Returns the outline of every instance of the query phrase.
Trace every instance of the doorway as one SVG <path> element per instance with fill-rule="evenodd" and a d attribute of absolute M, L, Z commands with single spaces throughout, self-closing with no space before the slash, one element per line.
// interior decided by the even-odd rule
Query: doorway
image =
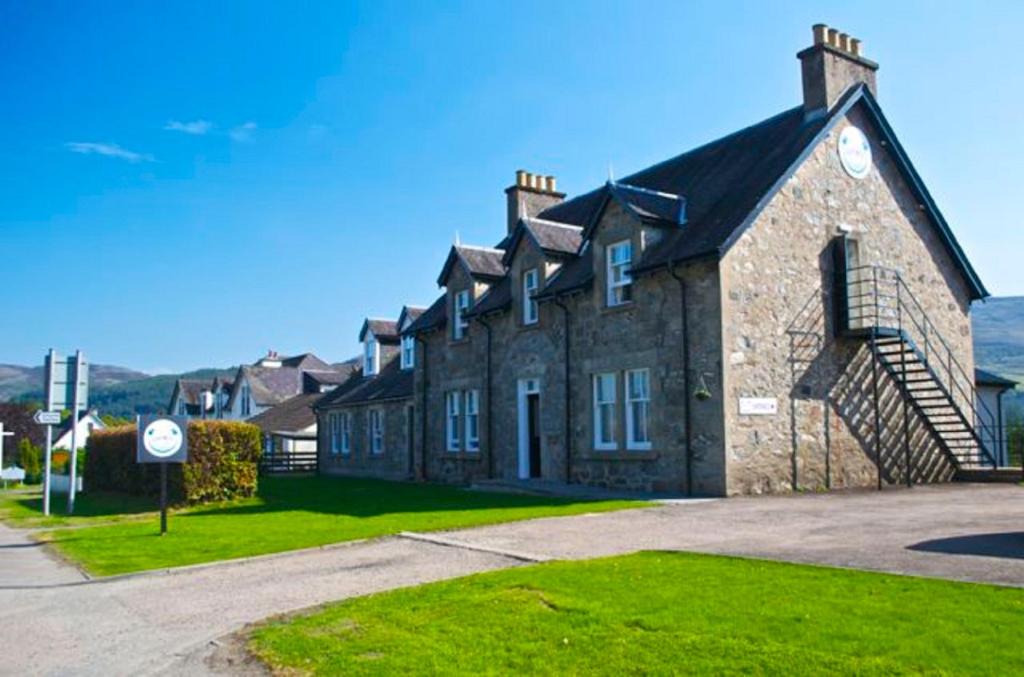
<path fill-rule="evenodd" d="M 541 478 L 542 474 L 541 469 L 541 454 L 542 448 L 540 428 L 540 384 L 538 379 L 523 379 L 518 382 L 518 474 L 519 479 Z"/>

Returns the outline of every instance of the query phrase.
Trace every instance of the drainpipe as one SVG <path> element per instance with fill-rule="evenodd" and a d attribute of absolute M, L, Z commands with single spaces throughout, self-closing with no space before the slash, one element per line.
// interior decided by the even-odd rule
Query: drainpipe
<path fill-rule="evenodd" d="M 427 412 L 428 399 L 427 395 L 429 382 L 428 371 L 428 344 L 421 338 L 419 334 L 415 334 L 415 339 L 422 347 L 422 355 L 421 366 L 423 378 L 423 388 L 421 396 L 421 439 L 420 452 L 421 458 L 420 479 L 425 482 L 428 478 L 427 467 L 428 410 Z"/>
<path fill-rule="evenodd" d="M 666 269 L 678 283 L 680 292 L 681 316 L 682 323 L 684 400 L 686 404 L 686 411 L 684 424 L 685 448 L 686 496 L 693 496 L 693 480 L 692 476 L 693 460 L 692 435 L 692 421 L 690 363 L 690 343 L 688 319 L 687 285 L 685 280 L 677 271 L 673 265 L 669 264 Z"/>
<path fill-rule="evenodd" d="M 486 329 L 486 356 L 485 367 L 486 389 L 486 434 L 487 456 L 487 479 L 494 479 L 494 451 L 492 427 L 492 326 L 481 316 L 475 319 Z"/>
<path fill-rule="evenodd" d="M 566 459 L 566 484 L 572 483 L 572 425 L 570 377 L 571 373 L 570 332 L 570 322 L 571 316 L 569 308 L 556 297 L 553 302 L 562 310 L 564 319 L 564 379 L 565 383 L 564 404 L 565 447 Z"/>

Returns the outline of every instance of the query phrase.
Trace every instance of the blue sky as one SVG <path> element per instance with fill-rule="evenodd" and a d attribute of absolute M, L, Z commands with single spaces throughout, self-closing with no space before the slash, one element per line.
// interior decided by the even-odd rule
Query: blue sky
<path fill-rule="evenodd" d="M 611 164 L 622 175 L 795 105 L 801 100 L 797 51 L 810 43 L 810 25 L 822 21 L 864 39 L 866 56 L 880 62 L 878 99 L 989 289 L 996 295 L 1024 295 L 1024 233 L 1016 203 L 1024 179 L 1022 126 L 1024 3 L 686 3 L 674 2 L 252 3 L 7 2 L 0 7 L 0 262 L 0 362 L 37 364 L 48 347 L 85 350 L 89 359 L 154 372 L 250 362 L 270 348 L 286 353 L 313 351 L 332 361 L 353 355 L 363 316 L 396 316 L 403 303 L 427 304 L 437 296 L 436 275 L 456 231 L 464 241 L 492 245 L 504 233 L 504 191 L 517 167 L 558 176 L 561 189 L 577 194 L 604 182 Z"/>

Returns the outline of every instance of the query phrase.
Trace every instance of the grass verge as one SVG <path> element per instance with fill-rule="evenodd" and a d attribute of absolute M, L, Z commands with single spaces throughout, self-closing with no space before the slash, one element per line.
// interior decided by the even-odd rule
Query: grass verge
<path fill-rule="evenodd" d="M 144 518 L 156 508 L 154 499 L 129 496 L 121 494 L 101 492 L 89 492 L 76 495 L 76 508 L 74 516 L 66 514 L 67 494 L 51 493 L 51 515 L 43 516 L 42 491 L 38 486 L 18 489 L 0 490 L 0 519 L 11 526 L 22 528 L 59 527 L 109 523 Z"/>
<path fill-rule="evenodd" d="M 39 536 L 94 575 L 108 575 L 259 555 L 392 534 L 405 530 L 420 531 L 450 529 L 542 517 L 606 511 L 649 505 L 640 501 L 591 501 L 485 492 L 473 492 L 450 486 L 342 478 L 314 477 L 306 478 L 262 478 L 257 498 L 219 505 L 209 505 L 175 511 L 169 518 L 169 534 L 160 537 L 156 515 L 145 521 L 134 520 L 110 525 L 48 531 Z"/>
<path fill-rule="evenodd" d="M 483 574 L 335 603 L 307 615 L 272 621 L 252 631 L 248 648 L 276 672 L 324 674 L 786 674 L 1022 674 L 1024 657 L 1011 638 L 1024 612 L 1024 590 L 765 561 L 680 553 L 648 552 L 583 562 L 560 562 Z"/>

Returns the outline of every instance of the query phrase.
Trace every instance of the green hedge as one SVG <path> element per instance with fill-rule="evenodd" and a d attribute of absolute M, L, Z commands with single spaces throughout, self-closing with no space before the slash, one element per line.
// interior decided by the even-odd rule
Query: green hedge
<path fill-rule="evenodd" d="M 173 464 L 168 467 L 169 496 L 172 502 L 199 503 L 252 496 L 257 489 L 258 462 L 261 451 L 261 431 L 252 424 L 222 421 L 191 421 L 188 426 L 189 460 L 186 464 Z M 93 432 L 88 441 L 88 489 L 117 491 L 138 495 L 158 495 L 160 471 L 157 464 L 140 464 L 136 462 L 136 425 L 129 425 Z"/>

